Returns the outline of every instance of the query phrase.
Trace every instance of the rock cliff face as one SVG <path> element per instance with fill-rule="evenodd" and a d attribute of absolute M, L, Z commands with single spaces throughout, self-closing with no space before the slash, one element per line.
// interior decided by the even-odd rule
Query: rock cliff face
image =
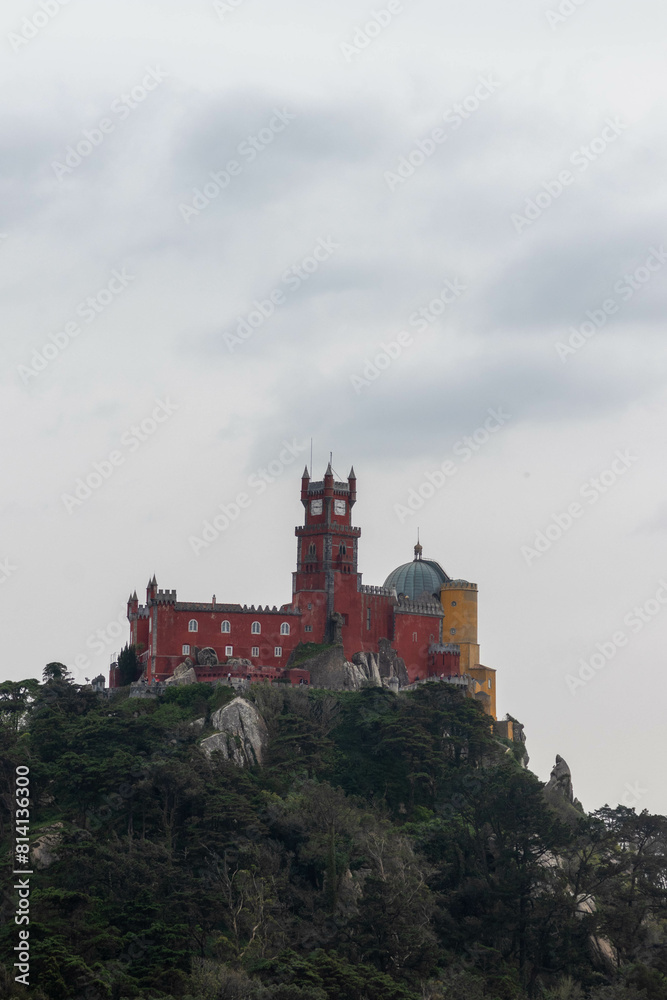
<path fill-rule="evenodd" d="M 214 735 L 203 740 L 201 746 L 209 756 L 214 750 L 220 750 L 225 758 L 243 767 L 262 763 L 269 739 L 268 729 L 264 720 L 254 705 L 242 698 L 238 697 L 212 715 L 212 724 L 218 732 Z"/>
<path fill-rule="evenodd" d="M 408 676 L 404 661 L 395 652 L 387 640 L 381 640 L 379 653 L 367 652 L 354 653 L 351 661 L 346 660 L 342 645 L 335 645 L 298 664 L 311 672 L 311 684 L 317 687 L 327 688 L 331 690 L 357 690 L 369 686 L 379 687 L 384 686 L 394 687 L 408 683 Z"/>
<path fill-rule="evenodd" d="M 551 772 L 550 779 L 544 789 L 544 795 L 547 801 L 561 816 L 565 821 L 576 821 L 578 817 L 584 810 L 579 800 L 574 797 L 571 772 L 569 767 L 564 759 L 557 755 L 555 764 Z"/>
<path fill-rule="evenodd" d="M 391 646 L 389 639 L 380 639 L 378 644 L 379 654 L 379 669 L 380 675 L 383 681 L 390 680 L 396 678 L 400 686 L 409 685 L 409 678 L 406 666 L 404 661 Z"/>

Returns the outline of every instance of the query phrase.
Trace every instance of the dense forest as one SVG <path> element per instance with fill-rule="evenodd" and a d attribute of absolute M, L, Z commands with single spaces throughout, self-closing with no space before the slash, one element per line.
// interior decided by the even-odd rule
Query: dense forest
<path fill-rule="evenodd" d="M 664 1000 L 667 996 L 667 819 L 623 807 L 606 807 L 590 815 L 549 805 L 542 783 L 524 767 L 522 746 L 498 738 L 480 707 L 447 684 L 431 684 L 400 695 L 378 688 L 339 693 L 257 684 L 247 695 L 267 724 L 270 739 L 263 765 L 244 767 L 201 749 L 201 740 L 212 733 L 211 716 L 235 696 L 228 687 L 199 684 L 171 688 L 159 699 L 129 698 L 129 688 L 107 697 L 70 682 L 66 669 L 52 663 L 43 681 L 0 684 L 0 843 L 3 881 L 0 974 L 0 996 L 38 1000 L 118 1000 L 137 998 L 208 1000 L 575 1000 Z M 30 768 L 33 860 L 30 930 L 31 987 L 15 984 L 16 906 L 12 856 L 16 766 Z"/>

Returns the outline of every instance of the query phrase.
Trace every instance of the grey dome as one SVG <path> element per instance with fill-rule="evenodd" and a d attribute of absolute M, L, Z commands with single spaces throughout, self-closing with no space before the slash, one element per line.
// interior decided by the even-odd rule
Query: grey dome
<path fill-rule="evenodd" d="M 419 598 L 425 591 L 433 595 L 439 600 L 441 584 L 450 579 L 437 561 L 419 558 L 398 567 L 385 579 L 384 587 L 390 589 L 395 587 L 397 594 L 404 594 L 412 600 Z"/>

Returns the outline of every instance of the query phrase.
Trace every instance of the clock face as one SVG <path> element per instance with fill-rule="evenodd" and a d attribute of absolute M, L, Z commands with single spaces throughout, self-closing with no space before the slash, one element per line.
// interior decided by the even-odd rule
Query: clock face
<path fill-rule="evenodd" d="M 323 502 L 321 499 L 311 500 L 310 510 L 311 514 L 315 515 L 317 514 L 321 514 L 323 509 Z"/>
<path fill-rule="evenodd" d="M 346 511 L 346 501 L 337 499 L 334 502 L 334 513 L 340 515 L 344 515 Z"/>

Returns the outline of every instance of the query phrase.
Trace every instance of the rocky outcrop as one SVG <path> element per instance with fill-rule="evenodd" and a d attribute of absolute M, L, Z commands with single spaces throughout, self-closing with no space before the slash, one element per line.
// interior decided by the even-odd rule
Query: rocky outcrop
<path fill-rule="evenodd" d="M 569 767 L 564 759 L 557 755 L 555 764 L 551 772 L 550 779 L 544 789 L 544 795 L 550 806 L 567 822 L 576 823 L 583 812 L 583 807 L 579 800 L 574 797 L 571 772 Z"/>
<path fill-rule="evenodd" d="M 245 699 L 238 697 L 215 713 L 210 721 L 218 733 L 203 740 L 201 746 L 209 756 L 213 751 L 220 751 L 226 760 L 230 760 L 241 767 L 250 766 L 262 763 L 268 744 L 269 736 L 266 724 L 256 707 Z"/>
<path fill-rule="evenodd" d="M 404 661 L 391 646 L 390 640 L 383 638 L 378 641 L 379 659 L 379 669 L 380 675 L 383 681 L 397 678 L 400 686 L 407 686 L 409 683 L 409 678 L 406 666 Z"/>
<path fill-rule="evenodd" d="M 359 652 L 352 655 L 352 664 L 345 664 L 348 666 L 354 666 L 358 668 L 357 675 L 360 687 L 366 684 L 378 687 L 382 685 L 382 680 L 379 667 L 379 659 L 377 654 L 370 652 L 367 653 Z"/>
<path fill-rule="evenodd" d="M 591 934 L 588 940 L 593 959 L 596 965 L 600 967 L 605 967 L 610 970 L 618 969 L 618 954 L 607 937 Z M 597 905 L 594 897 L 587 894 L 580 894 L 576 900 L 575 916 L 579 919 L 593 915 L 597 912 Z"/>
<path fill-rule="evenodd" d="M 196 673 L 193 666 L 192 661 L 188 658 L 176 667 L 172 676 L 166 679 L 165 685 L 180 685 L 196 683 L 197 681 Z"/>
<path fill-rule="evenodd" d="M 38 870 L 45 869 L 61 859 L 57 852 L 62 840 L 62 831 L 65 825 L 61 822 L 57 822 L 42 830 L 38 839 L 32 843 L 30 854 L 33 867 Z"/>
<path fill-rule="evenodd" d="M 231 657 L 226 660 L 224 665 L 230 669 L 228 670 L 241 670 L 253 667 L 253 664 L 251 660 L 246 658 Z"/>
<path fill-rule="evenodd" d="M 206 647 L 198 650 L 196 655 L 197 659 L 197 664 L 201 666 L 213 666 L 218 664 L 218 657 L 216 651 L 211 647 Z"/>
<path fill-rule="evenodd" d="M 351 661 L 346 660 L 343 645 L 334 645 L 305 660 L 299 660 L 297 664 L 310 672 L 312 685 L 331 690 L 357 690 L 370 686 L 375 687 L 388 686 L 394 688 L 408 683 L 408 675 L 404 662 L 392 649 L 388 640 L 380 640 L 379 652 L 360 652 L 353 654 Z"/>

